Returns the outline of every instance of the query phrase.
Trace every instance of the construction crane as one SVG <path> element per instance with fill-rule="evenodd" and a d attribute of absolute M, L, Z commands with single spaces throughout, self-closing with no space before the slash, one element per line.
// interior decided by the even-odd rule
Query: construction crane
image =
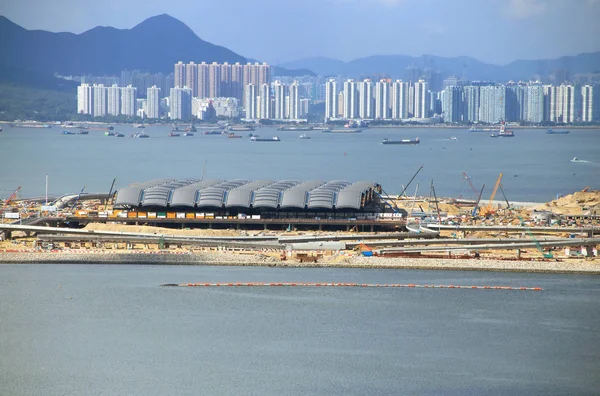
<path fill-rule="evenodd" d="M 503 175 L 501 172 L 496 182 L 487 206 L 480 211 L 480 215 L 482 216 L 486 216 L 490 214 L 494 213 L 493 208 L 493 201 L 500 185 L 501 180 Z"/>
<path fill-rule="evenodd" d="M 423 166 L 420 166 L 420 167 L 413 176 L 407 184 L 408 185 L 404 186 L 402 192 L 398 195 L 397 199 L 399 199 L 403 196 L 405 192 L 408 188 L 417 175 L 423 168 Z"/>
<path fill-rule="evenodd" d="M 21 186 L 20 186 L 5 200 L 4 204 L 7 205 L 11 204 L 10 203 L 16 199 L 17 195 L 21 188 Z"/>
<path fill-rule="evenodd" d="M 545 252 L 543 248 L 539 242 L 535 237 L 531 231 L 529 227 L 526 226 L 524 221 L 522 217 L 518 215 L 517 216 L 521 223 L 521 226 L 525 228 L 528 234 L 531 238 L 535 244 L 538 251 L 542 254 L 543 258 L 548 259 L 552 259 L 554 258 L 552 253 L 550 252 Z"/>
<path fill-rule="evenodd" d="M 472 217 L 475 218 L 477 214 L 479 206 L 479 203 L 481 199 L 483 191 L 485 187 L 485 184 L 483 184 L 480 192 L 479 193 L 478 198 L 476 202 L 475 206 L 472 212 Z"/>
<path fill-rule="evenodd" d="M 478 195 L 478 191 L 477 190 L 473 184 L 471 178 L 464 172 L 462 172 L 463 175 L 465 179 L 468 183 L 470 187 L 476 196 Z"/>

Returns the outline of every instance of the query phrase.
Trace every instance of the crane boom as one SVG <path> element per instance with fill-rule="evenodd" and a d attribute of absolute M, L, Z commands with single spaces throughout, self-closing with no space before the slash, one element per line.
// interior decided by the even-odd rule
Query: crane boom
<path fill-rule="evenodd" d="M 493 190 L 489 201 L 487 206 L 484 210 L 482 215 L 486 215 L 492 212 L 492 207 L 494 198 L 500 185 L 501 180 L 503 175 L 504 174 L 500 173 Z"/>
<path fill-rule="evenodd" d="M 406 190 L 415 178 L 419 172 L 423 169 L 423 166 L 420 166 L 420 167 L 413 176 L 407 184 L 403 189 L 401 193 L 399 194 L 397 198 L 400 199 L 404 194 Z"/>
<path fill-rule="evenodd" d="M 464 172 L 461 173 L 463 174 L 465 179 L 468 183 L 470 187 L 473 191 L 476 197 L 478 193 L 478 192 L 474 185 L 473 184 L 471 178 Z"/>
<path fill-rule="evenodd" d="M 19 186 L 5 201 L 4 203 L 6 204 L 10 204 L 12 201 L 16 199 L 17 195 L 21 188 L 21 186 Z"/>
<path fill-rule="evenodd" d="M 482 194 L 485 187 L 485 184 L 483 184 L 480 192 L 479 193 L 478 198 L 476 202 L 475 206 L 472 213 L 472 217 L 476 217 L 477 212 L 479 207 L 479 203 L 481 199 Z"/>

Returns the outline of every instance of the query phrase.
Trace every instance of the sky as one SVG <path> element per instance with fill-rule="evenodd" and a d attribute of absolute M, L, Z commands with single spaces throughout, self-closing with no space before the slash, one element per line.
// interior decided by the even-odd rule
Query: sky
<path fill-rule="evenodd" d="M 427 54 L 450 57 L 469 56 L 488 63 L 505 64 L 518 59 L 545 59 L 600 50 L 600 0 L 296 0 L 224 0 L 218 1 L 194 0 L 0 0 L 0 14 L 25 28 L 80 33 L 99 25 L 120 28 L 131 28 L 148 17 L 166 13 L 184 22 L 202 39 L 228 48 L 246 57 L 277 64 L 303 58 L 319 56 L 347 61 L 371 55 L 400 54 L 416 56 Z"/>

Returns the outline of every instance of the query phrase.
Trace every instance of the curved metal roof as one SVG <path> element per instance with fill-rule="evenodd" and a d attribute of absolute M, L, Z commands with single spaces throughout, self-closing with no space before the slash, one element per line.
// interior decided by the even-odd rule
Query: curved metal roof
<path fill-rule="evenodd" d="M 351 182 L 338 180 L 329 182 L 288 180 L 277 181 L 265 180 L 250 181 L 241 179 L 225 180 L 172 179 L 161 179 L 140 183 L 136 183 L 118 190 L 114 205 L 119 206 L 144 207 L 231 208 L 257 208 L 284 209 L 288 208 L 307 209 L 360 209 L 373 197 L 369 190 L 379 188 L 377 183 L 367 181 Z"/>

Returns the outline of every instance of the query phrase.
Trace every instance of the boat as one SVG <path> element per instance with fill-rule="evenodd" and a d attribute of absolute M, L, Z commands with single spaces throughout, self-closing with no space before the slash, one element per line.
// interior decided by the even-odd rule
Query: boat
<path fill-rule="evenodd" d="M 310 136 L 309 136 L 305 134 L 301 134 L 299 137 L 299 139 L 310 139 Z"/>
<path fill-rule="evenodd" d="M 235 133 L 229 133 L 228 136 L 228 138 L 242 138 L 242 136 L 240 135 L 235 135 Z"/>
<path fill-rule="evenodd" d="M 450 140 L 454 141 L 458 141 L 459 140 L 458 137 L 454 136 L 450 137 Z"/>
<path fill-rule="evenodd" d="M 134 127 L 137 128 L 141 128 L 141 129 L 145 128 L 145 125 L 143 124 L 134 124 Z"/>
<path fill-rule="evenodd" d="M 0 132 L 2 132 L 2 127 L 0 125 Z"/>
<path fill-rule="evenodd" d="M 197 132 L 197 131 L 196 127 L 192 124 L 192 125 L 186 128 L 186 132 Z"/>
<path fill-rule="evenodd" d="M 107 136 L 115 136 L 115 133 L 111 131 L 105 131 L 104 135 Z"/>
<path fill-rule="evenodd" d="M 493 132 L 497 130 L 493 128 L 492 128 L 470 127 L 468 131 L 471 132 Z"/>
<path fill-rule="evenodd" d="M 132 137 L 135 138 L 149 138 L 150 136 L 143 132 L 138 132 L 140 133 L 136 133 L 132 134 Z"/>
<path fill-rule="evenodd" d="M 411 145 L 420 144 L 420 140 L 418 137 L 414 139 L 391 140 L 390 140 L 386 138 L 382 140 L 382 144 L 399 145 Z"/>
<path fill-rule="evenodd" d="M 276 136 L 269 138 L 261 138 L 257 136 L 253 136 L 249 139 L 252 141 L 261 142 L 279 142 L 282 140 L 277 136 Z"/>
<path fill-rule="evenodd" d="M 511 130 L 506 130 L 504 121 L 502 121 L 501 127 L 499 132 L 498 133 L 498 137 L 514 137 L 514 132 Z"/>
<path fill-rule="evenodd" d="M 117 132 L 113 135 L 116 137 L 124 137 L 125 135 L 121 133 Z"/>
<path fill-rule="evenodd" d="M 71 131 L 63 130 L 62 133 L 64 135 L 75 135 L 76 133 Z"/>
<path fill-rule="evenodd" d="M 491 137 L 495 138 L 499 136 L 497 132 L 494 132 L 490 134 L 490 138 Z"/>
<path fill-rule="evenodd" d="M 80 135 L 85 135 L 89 134 L 89 131 L 81 129 L 82 130 L 80 130 L 76 133 Z"/>
<path fill-rule="evenodd" d="M 167 135 L 170 137 L 179 137 L 181 136 L 180 133 L 179 133 L 172 131 Z"/>
<path fill-rule="evenodd" d="M 203 132 L 204 135 L 220 135 L 223 133 L 219 130 L 208 130 Z"/>
<path fill-rule="evenodd" d="M 179 127 L 178 126 L 174 124 L 171 131 L 176 132 L 180 131 L 179 130 Z"/>
<path fill-rule="evenodd" d="M 313 127 L 309 126 L 283 126 L 276 129 L 279 131 L 309 131 L 313 130 Z"/>
<path fill-rule="evenodd" d="M 251 126 L 234 126 L 227 129 L 230 131 L 255 131 L 255 128 Z"/>
<path fill-rule="evenodd" d="M 362 131 L 362 129 L 349 128 L 345 129 L 336 129 L 322 130 L 322 133 L 335 133 L 342 134 L 361 133 Z"/>
<path fill-rule="evenodd" d="M 568 130 L 558 130 L 548 129 L 546 132 L 546 134 L 568 134 L 571 132 Z"/>
<path fill-rule="evenodd" d="M 190 131 L 185 130 L 187 131 L 182 135 L 185 136 L 194 136 L 194 133 Z"/>

